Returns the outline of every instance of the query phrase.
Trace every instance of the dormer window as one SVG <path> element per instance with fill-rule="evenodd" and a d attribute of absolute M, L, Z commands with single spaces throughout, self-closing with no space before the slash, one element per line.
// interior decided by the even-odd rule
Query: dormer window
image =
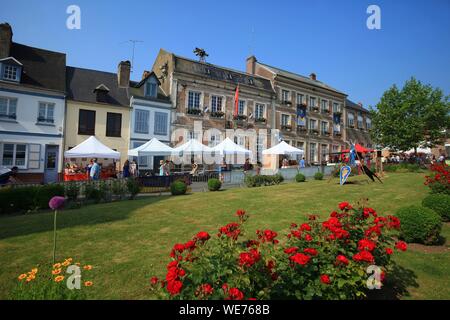
<path fill-rule="evenodd" d="M 100 84 L 95 88 L 93 92 L 96 94 L 96 101 L 99 102 L 107 103 L 108 101 L 108 94 L 110 90 L 106 85 L 102 84 Z"/>
<path fill-rule="evenodd" d="M 9 65 L 4 65 L 3 72 L 3 79 L 5 80 L 18 81 L 19 79 L 19 69 L 17 66 Z"/>
<path fill-rule="evenodd" d="M 154 78 L 150 78 L 145 84 L 145 91 L 144 93 L 146 97 L 150 97 L 155 98 L 157 97 L 157 84 Z"/>

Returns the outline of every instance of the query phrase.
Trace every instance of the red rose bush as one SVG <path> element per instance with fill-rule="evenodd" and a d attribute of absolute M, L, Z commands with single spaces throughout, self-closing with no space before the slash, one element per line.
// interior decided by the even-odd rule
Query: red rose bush
<path fill-rule="evenodd" d="M 425 177 L 425 182 L 424 184 L 430 187 L 432 193 L 441 193 L 450 195 L 450 170 L 448 165 L 444 163 L 440 163 L 436 164 L 433 164 L 430 166 L 431 174 Z"/>
<path fill-rule="evenodd" d="M 255 299 L 355 299 L 364 298 L 368 291 L 368 279 L 371 274 L 367 268 L 371 265 L 379 266 L 381 276 L 376 285 L 381 286 L 391 270 L 390 260 L 395 251 L 406 251 L 406 243 L 394 240 L 395 231 L 400 227 L 400 220 L 393 216 L 379 216 L 374 209 L 365 207 L 356 209 L 347 202 L 339 203 L 339 212 L 333 211 L 327 220 L 319 221 L 317 216 L 309 216 L 309 221 L 299 225 L 292 223 L 288 232 L 281 239 L 277 232 L 269 229 L 259 230 L 252 236 L 246 238 L 245 223 L 249 217 L 245 211 L 239 209 L 236 214 L 237 220 L 219 228 L 218 233 L 213 236 L 203 230 L 185 243 L 175 244 L 170 253 L 171 260 L 168 264 L 165 277 L 160 279 L 153 276 L 150 280 L 151 289 L 159 294 L 160 298 L 179 299 L 221 299 L 232 300 Z"/>

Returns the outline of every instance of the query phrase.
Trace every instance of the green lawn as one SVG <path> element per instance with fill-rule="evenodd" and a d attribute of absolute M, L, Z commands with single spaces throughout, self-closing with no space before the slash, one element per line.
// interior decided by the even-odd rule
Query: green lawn
<path fill-rule="evenodd" d="M 136 200 L 87 206 L 81 209 L 61 211 L 58 218 L 58 255 L 60 259 L 70 257 L 95 266 L 93 273 L 95 284 L 92 288 L 90 298 L 111 299 L 145 299 L 152 298 L 148 291 L 148 280 L 153 275 L 163 275 L 173 243 L 186 241 L 202 229 L 215 235 L 218 227 L 234 219 L 233 213 L 240 207 L 251 214 L 247 231 L 252 232 L 258 228 L 270 228 L 279 232 L 286 230 L 291 222 L 306 221 L 306 214 L 318 214 L 325 218 L 342 201 L 354 202 L 362 198 L 369 198 L 369 204 L 382 214 L 394 214 L 398 207 L 409 204 L 418 204 L 429 191 L 423 184 L 423 174 L 411 173 L 394 173 L 385 177 L 384 183 L 367 183 L 365 178 L 351 178 L 353 184 L 340 187 L 336 179 L 332 181 L 310 181 L 303 183 L 288 183 L 277 186 L 254 188 L 239 188 L 216 192 L 198 193 L 176 197 L 166 196 L 147 197 Z M 53 216 L 50 211 L 36 214 L 0 217 L 0 299 L 6 299 L 9 291 L 15 284 L 17 275 L 40 263 L 51 261 Z M 403 297 L 411 299 L 450 299 L 450 257 L 448 244 L 437 251 L 425 252 L 419 247 L 397 255 L 397 260 L 411 280 L 406 289 L 408 293 Z M 450 238 L 450 226 L 446 224 L 443 231 L 445 237 Z"/>

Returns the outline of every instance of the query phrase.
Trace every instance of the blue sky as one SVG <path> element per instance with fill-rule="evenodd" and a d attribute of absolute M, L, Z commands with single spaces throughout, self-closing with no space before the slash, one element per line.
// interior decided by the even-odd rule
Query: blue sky
<path fill-rule="evenodd" d="M 261 62 L 305 75 L 315 72 L 318 79 L 348 94 L 350 99 L 356 102 L 360 101 L 366 106 L 375 105 L 384 91 L 394 84 L 401 85 L 412 76 L 450 93 L 450 0 L 415 1 L 411 0 L 372 1 L 358 0 L 326 1 L 272 1 L 242 0 L 217 1 L 195 0 L 171 1 L 167 0 L 127 1 L 106 1 L 58 0 L 52 1 L 11 0 L 3 2 L 0 14 L 0 21 L 8 21 L 13 28 L 15 42 L 67 53 L 68 65 L 115 72 L 120 60 L 131 59 L 132 45 L 125 41 L 132 39 L 145 41 L 136 45 L 133 79 L 140 79 L 143 70 L 151 68 L 160 47 L 183 56 L 195 58 L 192 51 L 195 47 L 203 47 L 209 53 L 208 62 L 244 71 L 246 57 L 253 53 Z M 369 30 L 366 26 L 367 8 L 371 3 L 381 7 L 381 30 Z M 81 30 L 66 29 L 67 8 L 71 3 L 81 7 Z"/>

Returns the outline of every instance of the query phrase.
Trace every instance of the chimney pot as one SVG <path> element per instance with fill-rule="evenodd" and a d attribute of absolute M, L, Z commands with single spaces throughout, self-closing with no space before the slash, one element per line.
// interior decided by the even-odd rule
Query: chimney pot
<path fill-rule="evenodd" d="M 311 73 L 310 75 L 310 79 L 316 81 L 316 74 L 315 73 Z"/>
<path fill-rule="evenodd" d="M 118 86 L 121 88 L 127 88 L 129 87 L 130 77 L 131 64 L 129 60 L 125 61 L 121 61 L 118 66 L 118 70 L 117 74 L 118 80 Z"/>
<path fill-rule="evenodd" d="M 10 52 L 12 44 L 12 38 L 13 34 L 11 26 L 7 23 L 3 23 L 1 24 L 0 25 L 0 59 L 5 58 L 10 56 Z"/>

